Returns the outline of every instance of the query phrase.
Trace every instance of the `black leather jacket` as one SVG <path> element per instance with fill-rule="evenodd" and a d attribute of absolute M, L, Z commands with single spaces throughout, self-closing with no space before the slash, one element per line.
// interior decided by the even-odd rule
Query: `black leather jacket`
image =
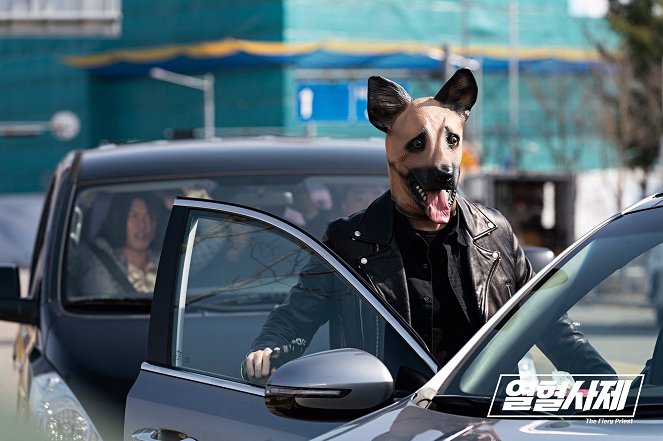
<path fill-rule="evenodd" d="M 469 245 L 468 254 L 472 284 L 482 322 L 487 321 L 511 296 L 521 286 L 532 277 L 533 271 L 507 221 L 498 211 L 474 204 L 458 196 L 457 203 L 460 220 L 460 230 Z M 407 321 L 411 321 L 404 266 L 393 228 L 393 215 L 394 205 L 389 191 L 371 204 L 367 209 L 352 216 L 334 221 L 328 227 L 325 243 L 364 277 L 383 298 L 387 300 Z"/>
<path fill-rule="evenodd" d="M 358 272 L 380 297 L 386 300 L 407 322 L 412 323 L 404 265 L 393 229 L 394 204 L 389 191 L 372 203 L 368 208 L 349 217 L 336 220 L 329 224 L 323 238 L 324 243 Z M 310 276 L 300 276 L 300 283 L 292 290 L 288 299 L 271 313 L 261 333 L 252 345 L 252 350 L 289 344 L 294 341 L 304 342 L 302 351 L 322 323 L 330 320 L 330 337 L 332 346 L 372 347 L 376 341 L 365 342 L 377 332 L 366 327 L 375 322 L 362 317 L 356 304 L 356 296 L 342 296 L 343 287 L 338 286 L 338 279 Z M 461 230 L 470 246 L 468 252 L 472 284 L 482 324 L 492 317 L 533 274 L 533 270 L 508 222 L 499 212 L 468 201 L 458 195 L 457 202 Z M 565 314 L 546 334 L 545 338 L 538 343 L 558 369 L 578 373 L 615 373 Z M 314 263 L 302 273 L 320 275 L 324 271 Z"/>

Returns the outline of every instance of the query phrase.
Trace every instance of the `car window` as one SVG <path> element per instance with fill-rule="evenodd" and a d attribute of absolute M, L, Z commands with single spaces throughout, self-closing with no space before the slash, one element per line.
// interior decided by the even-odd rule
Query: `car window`
<path fill-rule="evenodd" d="M 181 196 L 218 200 L 258 208 L 278 216 L 304 229 L 319 239 L 328 222 L 364 208 L 388 188 L 387 175 L 290 175 L 283 173 L 278 175 L 242 175 L 170 180 L 157 180 L 106 185 L 82 186 L 77 192 L 69 224 L 64 285 L 64 301 L 69 307 L 88 308 L 115 306 L 142 305 L 141 311 L 146 312 L 152 296 L 161 248 L 170 209 L 175 198 Z"/>
<path fill-rule="evenodd" d="M 302 241 L 267 222 L 233 214 L 192 211 L 181 246 L 172 340 L 173 366 L 180 369 L 207 374 L 246 383 L 251 383 L 242 372 L 242 363 L 256 341 L 266 338 L 280 349 L 280 357 L 272 362 L 277 366 L 293 358 L 330 349 L 350 347 L 365 350 L 383 360 L 395 378 L 403 367 L 426 378 L 432 373 L 416 352 L 344 276 Z M 278 315 L 274 311 L 285 305 L 297 304 L 297 316 Z"/>
<path fill-rule="evenodd" d="M 641 372 L 652 356 L 660 323 L 655 314 L 663 308 L 663 291 L 659 292 L 661 273 L 650 271 L 663 256 L 663 243 L 653 248 L 639 255 L 614 271 L 611 275 L 597 283 L 576 303 L 568 309 L 566 313 L 575 329 L 581 332 L 588 339 L 601 355 L 614 369 L 617 374 L 628 375 Z M 547 374 L 558 374 L 559 370 L 551 359 L 542 352 L 540 348 L 533 346 L 529 353 L 532 373 Z"/>
<path fill-rule="evenodd" d="M 663 342 L 660 311 L 663 306 L 662 274 L 663 232 L 657 210 L 630 214 L 607 225 L 547 273 L 525 300 L 518 304 L 511 314 L 495 327 L 489 338 L 479 345 L 454 378 L 441 392 L 450 394 L 494 396 L 500 375 L 513 375 L 537 383 L 541 374 L 554 381 L 583 380 L 584 374 L 599 379 L 617 374 L 620 379 L 644 373 L 643 393 L 663 404 Z"/>
<path fill-rule="evenodd" d="M 150 300 L 152 296 L 163 238 L 170 207 L 177 191 L 173 189 L 171 194 L 157 191 L 153 188 L 138 185 L 135 189 L 107 187 L 88 189 L 79 193 L 72 213 L 67 243 L 66 300 L 70 303 L 92 300 L 134 299 L 139 300 Z"/>

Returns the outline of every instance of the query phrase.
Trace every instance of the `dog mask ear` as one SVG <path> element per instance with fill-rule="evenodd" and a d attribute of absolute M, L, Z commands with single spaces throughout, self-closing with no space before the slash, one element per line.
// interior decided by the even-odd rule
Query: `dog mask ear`
<path fill-rule="evenodd" d="M 470 110 L 477 100 L 478 93 L 478 89 L 476 81 L 470 70 L 465 68 L 457 71 L 454 74 L 444 85 L 434 98 L 443 105 L 450 108 L 455 111 L 463 113 L 468 117 Z"/>
<path fill-rule="evenodd" d="M 408 93 L 399 85 L 394 82 L 379 76 L 373 76 L 368 79 L 368 88 L 367 111 L 370 122 L 377 128 L 386 133 L 390 131 L 396 118 L 412 100 Z"/>

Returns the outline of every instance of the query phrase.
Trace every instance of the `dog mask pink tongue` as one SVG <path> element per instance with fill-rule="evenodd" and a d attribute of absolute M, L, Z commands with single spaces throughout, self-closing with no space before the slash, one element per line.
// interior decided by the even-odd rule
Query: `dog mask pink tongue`
<path fill-rule="evenodd" d="M 447 224 L 450 219 L 450 208 L 449 208 L 447 192 L 443 190 L 438 191 L 426 191 L 427 203 L 427 216 L 434 222 L 440 224 Z"/>

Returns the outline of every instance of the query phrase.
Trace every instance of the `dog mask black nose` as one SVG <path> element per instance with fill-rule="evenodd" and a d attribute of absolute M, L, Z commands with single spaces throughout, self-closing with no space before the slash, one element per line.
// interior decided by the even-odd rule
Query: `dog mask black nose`
<path fill-rule="evenodd" d="M 411 170 L 412 175 L 424 191 L 455 190 L 458 174 L 458 168 L 450 166 L 439 166 L 437 167 L 422 167 Z"/>

